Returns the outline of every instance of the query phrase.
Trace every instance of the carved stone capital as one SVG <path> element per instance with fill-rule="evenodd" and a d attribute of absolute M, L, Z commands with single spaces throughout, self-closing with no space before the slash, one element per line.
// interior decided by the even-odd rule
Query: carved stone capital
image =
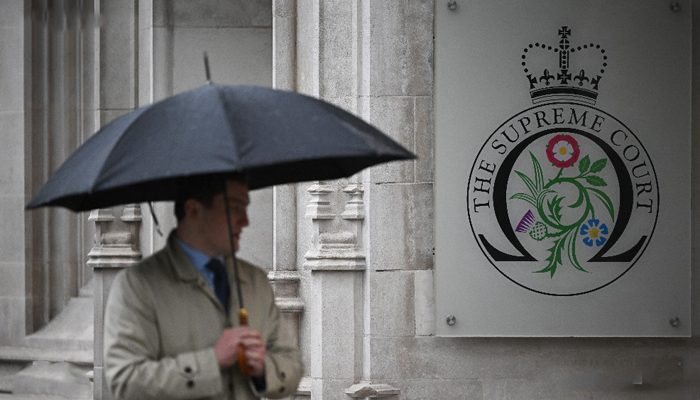
<path fill-rule="evenodd" d="M 142 255 L 139 249 L 138 227 L 141 221 L 140 206 L 136 204 L 124 206 L 121 218 L 116 218 L 113 214 L 113 209 L 103 209 L 93 210 L 88 219 L 95 222 L 95 245 L 88 254 L 89 259 L 86 264 L 96 269 L 105 268 L 125 268 L 138 262 Z"/>
<path fill-rule="evenodd" d="M 268 273 L 268 279 L 272 285 L 275 296 L 275 301 L 281 312 L 296 313 L 300 313 L 304 311 L 304 304 L 298 293 L 299 289 L 299 285 L 301 278 L 298 271 L 273 270 Z"/>
<path fill-rule="evenodd" d="M 336 216 L 332 209 L 328 196 L 335 191 L 330 185 L 313 184 L 315 185 L 310 186 L 308 190 L 312 197 L 307 205 L 305 217 L 315 220 L 334 219 Z"/>
<path fill-rule="evenodd" d="M 345 270 L 362 270 L 366 269 L 365 256 L 360 250 L 357 245 L 356 235 L 351 232 L 345 231 L 323 232 L 319 237 L 320 245 L 318 249 L 309 250 L 305 256 L 306 260 L 303 267 L 313 270 L 336 270 L 340 271 Z"/>
<path fill-rule="evenodd" d="M 365 217 L 365 212 L 364 203 L 362 197 L 364 191 L 361 184 L 351 184 L 342 189 L 345 193 L 349 194 L 350 198 L 347 202 L 344 210 L 341 216 L 343 219 L 350 220 L 363 220 Z"/>

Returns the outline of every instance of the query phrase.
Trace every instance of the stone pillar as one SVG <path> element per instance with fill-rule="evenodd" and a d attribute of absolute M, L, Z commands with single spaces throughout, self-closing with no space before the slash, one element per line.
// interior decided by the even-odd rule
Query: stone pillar
<path fill-rule="evenodd" d="M 31 174 L 31 153 L 26 150 L 30 148 L 33 138 L 31 134 L 32 99 L 26 88 L 32 84 L 30 64 L 31 60 L 24 56 L 31 46 L 31 33 L 25 28 L 25 21 L 29 18 L 27 5 L 15 1 L 0 3 L 0 29 L 3 39 L 0 49 L 0 59 L 7 60 L 0 78 L 0 85 L 3 89 L 0 100 L 0 123 L 3 128 L 0 132 L 0 141 L 4 144 L 0 148 L 0 157 L 3 161 L 3 168 L 0 174 L 0 216 L 3 222 L 0 228 L 0 266 L 1 270 L 0 289 L 0 345 L 21 345 L 26 332 L 32 330 L 32 291 L 30 278 L 32 274 L 31 235 L 33 214 L 23 212 L 24 206 L 28 201 L 25 174 Z M 17 67 L 8 68 L 9 64 Z"/>
<path fill-rule="evenodd" d="M 282 313 L 282 317 L 297 345 L 301 347 L 300 329 L 301 317 L 305 307 L 299 293 L 301 274 L 297 267 L 297 216 L 296 184 L 277 186 L 273 188 L 273 269 L 268 275 L 275 292 L 276 302 Z M 294 91 L 296 87 L 295 77 L 296 71 L 296 0 L 272 0 L 273 46 L 273 81 L 273 88 Z M 303 378 L 297 391 L 297 396 L 310 396 L 309 378 Z"/>
<path fill-rule="evenodd" d="M 88 255 L 88 265 L 93 268 L 94 278 L 94 299 L 95 303 L 94 312 L 95 329 L 94 340 L 94 399 L 103 400 L 108 400 L 112 398 L 104 381 L 103 368 L 104 364 L 103 355 L 103 333 L 104 311 L 110 287 L 116 274 L 123 269 L 133 265 L 141 259 L 141 253 L 139 249 L 139 226 L 141 222 L 140 206 L 134 204 L 112 209 L 105 209 L 93 210 L 88 220 L 96 223 L 95 245 Z M 121 218 L 116 218 L 112 213 L 121 211 Z"/>
<path fill-rule="evenodd" d="M 304 268 L 311 271 L 310 282 L 312 301 L 307 305 L 310 325 L 311 359 L 311 393 L 314 399 L 346 399 L 345 390 L 360 379 L 362 374 L 363 306 L 363 281 L 366 264 L 361 240 L 362 222 L 364 215 L 364 206 L 360 198 L 362 191 L 360 185 L 352 184 L 347 186 L 338 181 L 332 184 L 320 183 L 312 185 L 308 190 L 312 198 L 307 205 L 306 217 L 311 219 L 313 225 L 311 249 L 305 254 Z M 349 197 L 350 201 L 344 204 L 343 200 Z"/>

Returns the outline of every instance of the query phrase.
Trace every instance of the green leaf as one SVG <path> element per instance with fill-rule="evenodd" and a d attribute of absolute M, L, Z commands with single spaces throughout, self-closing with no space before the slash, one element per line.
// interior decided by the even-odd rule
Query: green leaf
<path fill-rule="evenodd" d="M 526 185 L 532 194 L 533 196 L 537 196 L 537 190 L 534 182 L 526 175 L 518 171 L 515 171 L 518 175 L 523 181 Z"/>
<path fill-rule="evenodd" d="M 562 208 L 560 204 L 564 197 L 555 196 L 551 201 L 547 201 L 547 205 L 550 212 L 550 216 L 558 223 L 562 222 L 561 221 L 562 216 L 561 212 Z"/>
<path fill-rule="evenodd" d="M 582 205 L 585 198 L 583 191 L 579 189 L 579 196 L 576 202 L 575 203 L 568 206 L 570 208 L 576 208 Z"/>
<path fill-rule="evenodd" d="M 537 207 L 536 201 L 534 197 L 528 194 L 522 193 L 516 193 L 509 198 L 512 199 L 516 199 L 523 200 L 531 204 L 535 207 Z"/>
<path fill-rule="evenodd" d="M 586 155 L 579 163 L 579 172 L 582 174 L 584 174 L 588 169 L 590 165 L 590 159 L 588 155 Z"/>
<path fill-rule="evenodd" d="M 564 242 L 562 237 L 554 242 L 553 246 L 546 251 L 550 251 L 550 256 L 545 260 L 550 262 L 548 264 L 544 269 L 538 271 L 534 271 L 534 273 L 539 273 L 550 272 L 550 279 L 556 271 L 557 265 L 562 265 L 561 258 L 561 252 L 563 248 Z"/>
<path fill-rule="evenodd" d="M 588 184 L 595 186 L 607 186 L 607 184 L 604 180 L 604 179 L 598 176 L 592 175 L 593 176 L 589 176 L 585 177 L 586 180 Z"/>
<path fill-rule="evenodd" d="M 607 159 L 602 159 L 598 160 L 592 164 L 590 171 L 591 173 L 595 173 L 599 172 L 604 169 L 607 163 Z"/>
<path fill-rule="evenodd" d="M 615 221 L 614 210 L 614 206 L 612 202 L 608 196 L 605 193 L 598 189 L 592 188 L 587 188 L 587 191 L 588 190 L 594 194 L 598 199 L 600 199 L 608 211 L 610 215 L 612 220 Z"/>
<path fill-rule="evenodd" d="M 576 269 L 584 272 L 588 272 L 580 265 L 577 259 L 575 250 L 576 248 L 576 241 L 578 234 L 578 230 L 580 229 L 580 225 L 575 229 L 569 232 L 570 237 L 567 242 L 569 260 Z"/>
<path fill-rule="evenodd" d="M 533 154 L 531 151 L 530 153 L 533 164 L 533 167 L 535 175 L 535 186 L 537 190 L 537 191 L 541 191 L 544 187 L 544 179 L 542 169 L 540 164 L 537 159 Z M 535 194 L 534 192 L 533 195 Z"/>

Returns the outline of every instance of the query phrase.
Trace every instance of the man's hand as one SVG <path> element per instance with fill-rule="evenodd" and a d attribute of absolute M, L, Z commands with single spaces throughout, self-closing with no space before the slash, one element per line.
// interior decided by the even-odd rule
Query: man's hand
<path fill-rule="evenodd" d="M 264 363 L 266 352 L 265 345 L 260 334 L 247 326 L 225 329 L 214 347 L 215 352 L 220 368 L 225 369 L 230 367 L 237 363 L 238 359 L 237 355 L 237 351 L 239 343 L 243 344 L 245 350 L 245 354 L 248 366 L 252 371 L 251 376 L 260 377 L 264 377 Z"/>

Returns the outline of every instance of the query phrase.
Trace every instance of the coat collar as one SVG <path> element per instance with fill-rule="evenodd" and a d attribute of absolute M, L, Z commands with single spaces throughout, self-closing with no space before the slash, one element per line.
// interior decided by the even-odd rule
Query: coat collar
<path fill-rule="evenodd" d="M 169 235 L 165 250 L 170 256 L 175 273 L 180 280 L 185 281 L 194 281 L 199 279 L 202 276 L 192 263 L 182 248 L 177 242 L 175 230 L 173 230 Z M 229 281 L 233 284 L 234 274 L 233 261 L 232 257 L 226 257 L 227 272 L 229 277 Z M 249 278 L 246 273 L 242 273 L 241 260 L 238 260 L 239 268 L 239 279 L 241 284 L 248 282 Z"/>

